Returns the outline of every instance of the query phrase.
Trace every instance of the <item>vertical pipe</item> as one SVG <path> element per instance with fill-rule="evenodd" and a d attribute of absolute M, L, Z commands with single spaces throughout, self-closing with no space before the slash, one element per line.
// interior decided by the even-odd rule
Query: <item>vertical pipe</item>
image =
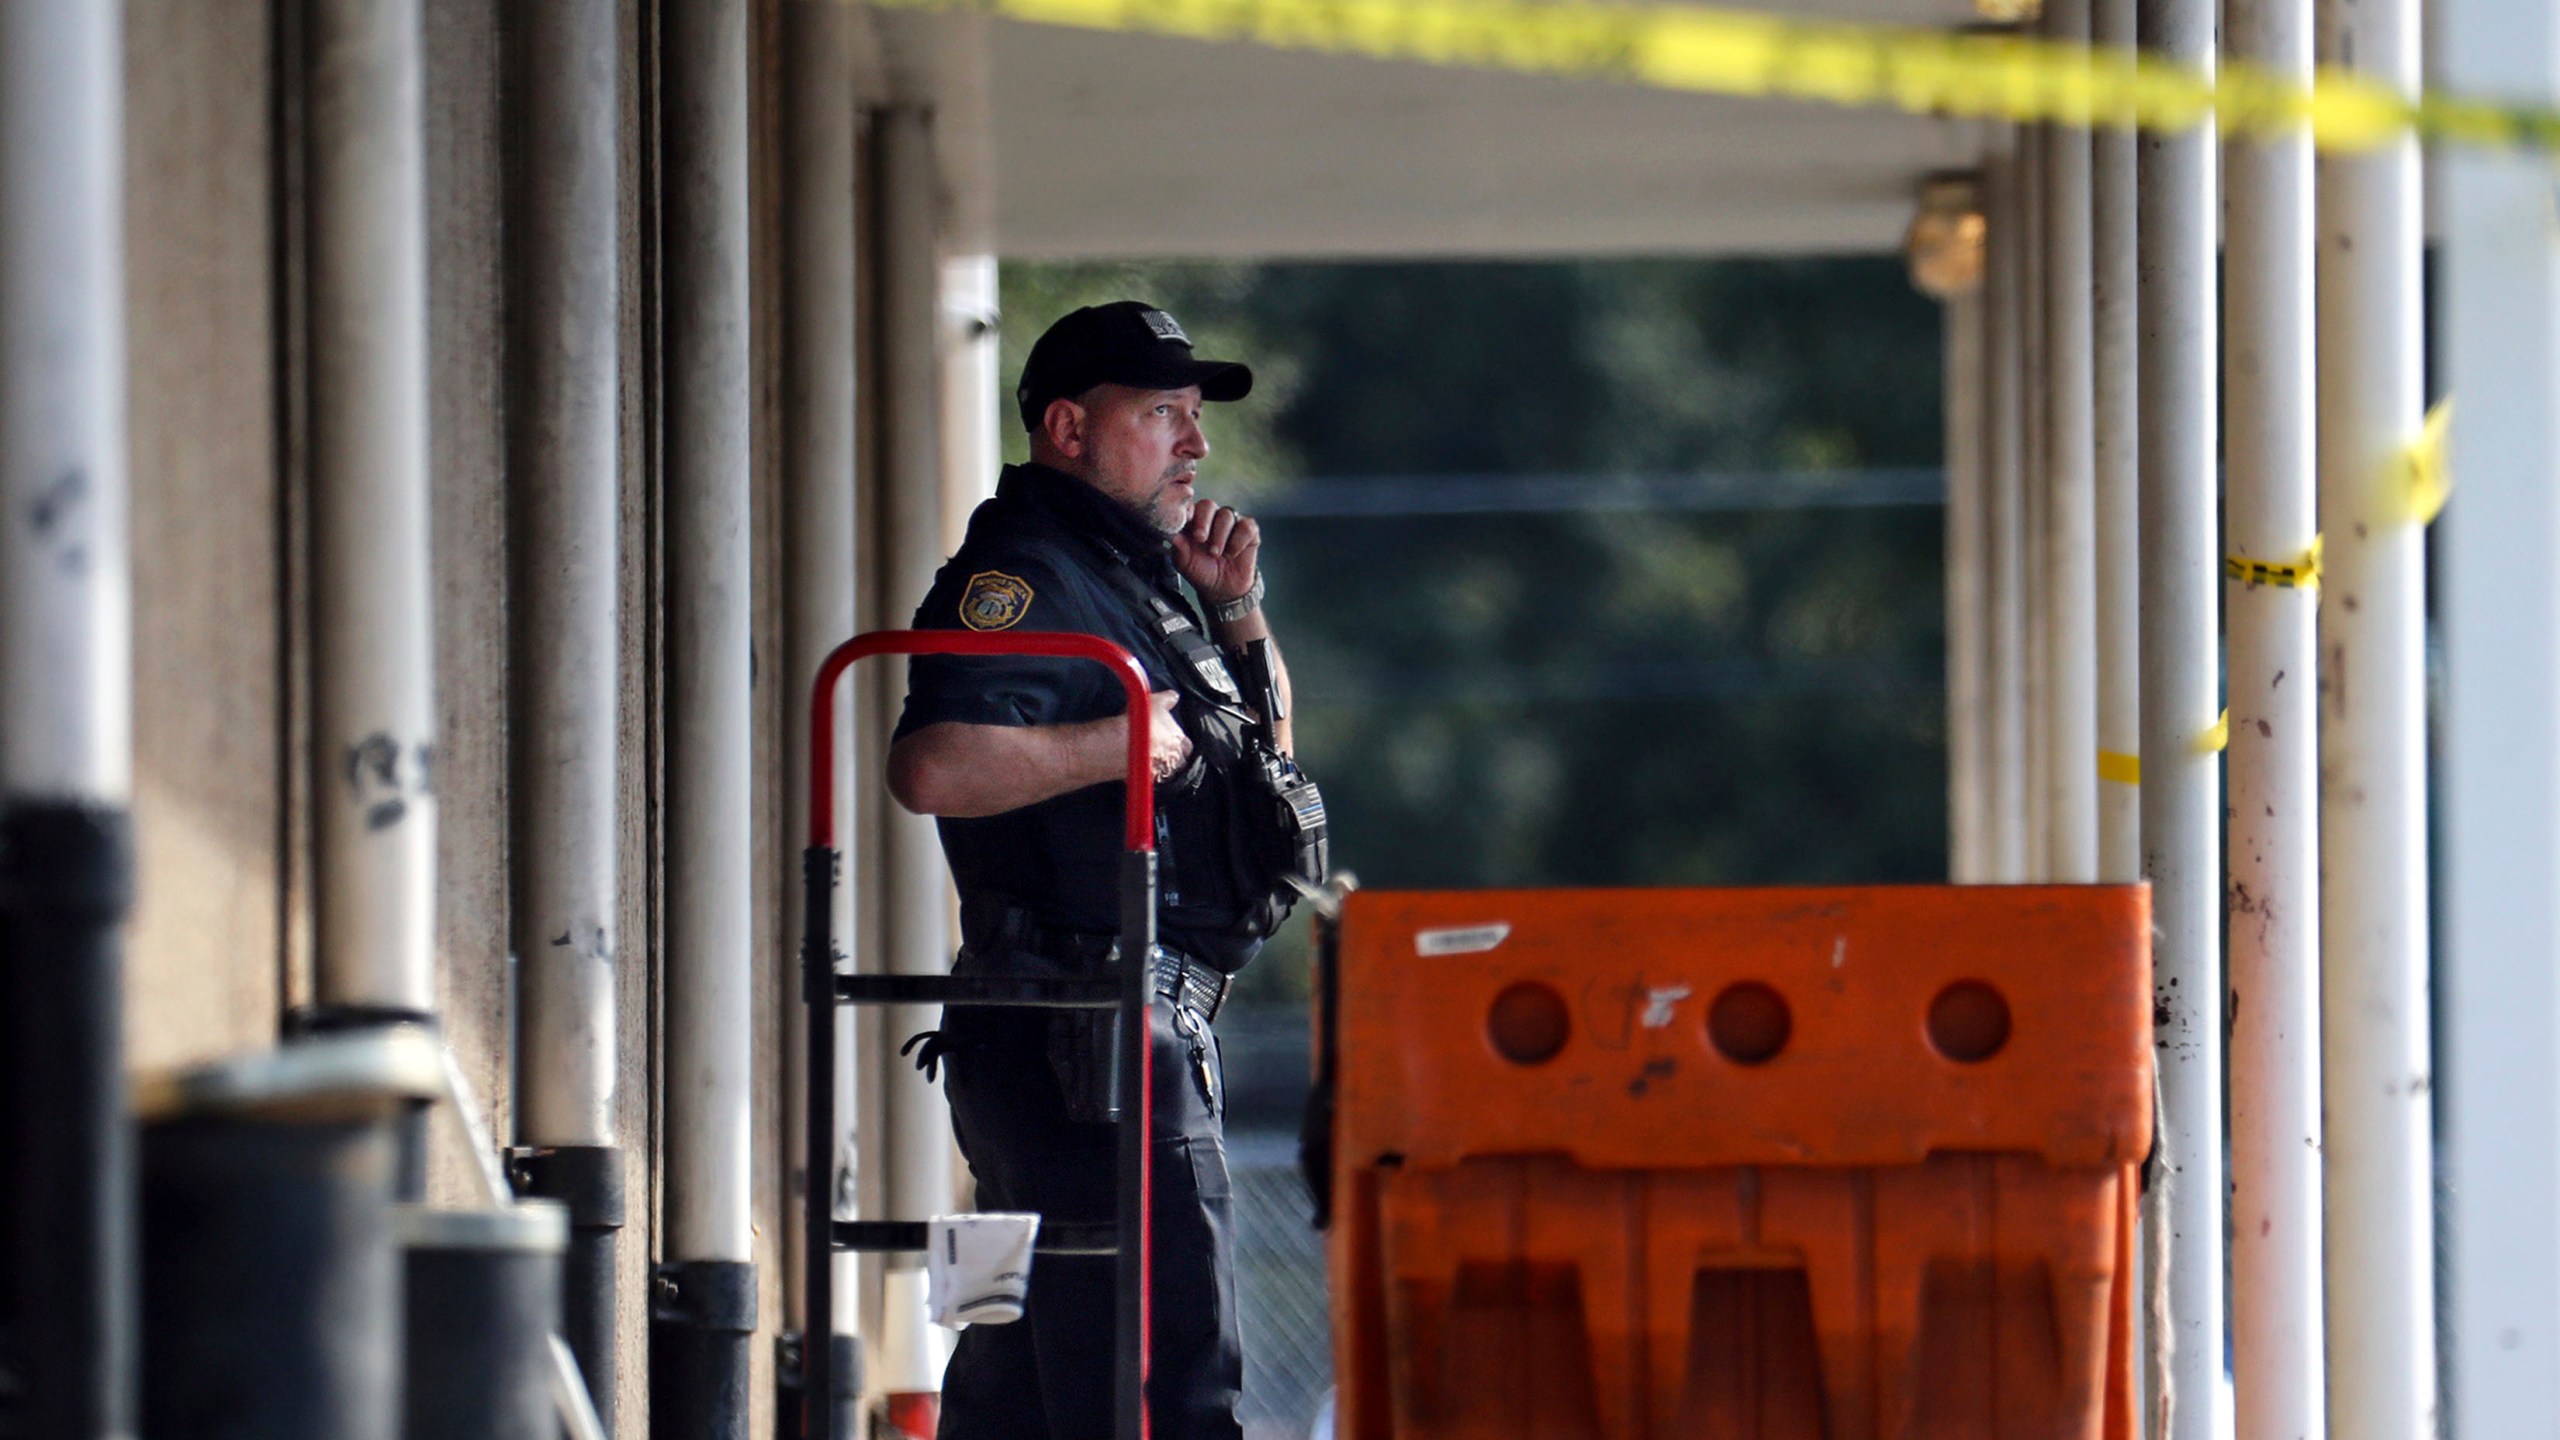
<path fill-rule="evenodd" d="M 2560 246 L 2551 227 L 2551 171 L 2541 156 L 2449 152 L 2438 350 L 2459 406 L 2453 422 L 2463 488 L 2442 519 L 2442 619 L 2447 677 L 2444 980 L 2451 1334 L 2466 1338 L 2451 1377 L 2452 1422 L 2465 1438 L 2540 1434 L 2560 1412 L 2560 1022 L 2560 746 L 2560 571 L 2551 561 L 2560 551 Z M 2547 105 L 2560 95 L 2560 11 L 2540 0 L 2450 0 L 2443 13 L 2444 83 L 2458 91 Z"/>
<path fill-rule="evenodd" d="M 2020 127 L 2017 166 L 2020 245 L 2018 274 L 2020 346 L 2019 410 L 2021 475 L 2022 715 L 2025 743 L 2022 801 L 2025 816 L 2020 879 L 2036 881 L 2051 879 L 2054 656 L 2050 621 L 2052 476 L 2048 405 L 2052 382 L 2046 322 L 2050 219 L 2044 158 L 2053 133 L 2042 124 Z"/>
<path fill-rule="evenodd" d="M 882 309 L 884 583 L 889 612 L 903 624 L 929 588 L 941 560 L 940 363 L 935 154 L 931 118 L 923 109 L 899 108 L 878 114 L 881 215 L 880 282 Z M 940 974 L 949 967 L 947 873 L 933 820 L 884 806 L 883 843 L 886 968 L 894 974 Z M 884 1056 L 887 1122 L 886 1204 L 895 1218 L 920 1219 L 952 1209 L 952 1141 L 947 1110 L 934 1088 L 892 1054 Z M 938 1389 L 940 1342 L 923 1319 L 920 1260 L 912 1255 L 889 1259 L 885 1283 L 900 1297 L 894 1314 L 883 1313 L 882 1386 L 903 1392 Z M 901 1038 L 936 1023 L 929 1006 L 890 1009 L 892 1035 Z"/>
<path fill-rule="evenodd" d="M 2135 138 L 2129 129 L 2105 126 L 2092 133 L 2093 469 L 2095 564 L 2096 741 L 2101 772 L 2097 798 L 2098 879 L 2115 884 L 2140 879 L 2138 506 L 2136 209 Z M 2094 0 L 2091 39 L 2100 46 L 2129 51 L 2135 42 L 2135 0 Z"/>
<path fill-rule="evenodd" d="M 1943 298 L 1943 355 L 1945 480 L 1944 545 L 1949 844 L 1950 878 L 1958 884 L 1988 880 L 1984 863 L 1984 775 L 1987 694 L 1984 680 L 1987 621 L 1985 573 L 1987 480 L 1983 441 L 1985 353 L 1983 288 L 1978 283 Z"/>
<path fill-rule="evenodd" d="M 432 782 L 434 708 L 428 484 L 425 222 L 420 20 L 416 0 L 308 0 L 307 66 L 311 484 L 314 546 L 314 766 L 317 992 L 321 1008 L 347 1018 L 421 1016 L 433 1010 L 436 805 Z"/>
<path fill-rule="evenodd" d="M 2223 1225 L 2221 1059 L 2219 758 L 2204 742 L 2217 720 L 2216 601 L 2221 580 L 2215 543 L 2215 145 L 2210 126 L 2145 134 L 2138 141 L 2139 432 L 2141 832 L 2145 874 L 2153 884 L 2155 1017 L 2164 1127 L 2161 1182 L 2168 1185 L 2166 1251 L 2168 1274 L 2168 1393 L 2153 1400 L 2170 1407 L 2171 1440 L 2212 1440 L 2223 1366 Z M 2137 20 L 2143 46 L 2173 62 L 2209 71 L 2215 63 L 2215 6 L 2211 0 L 2139 0 Z"/>
<path fill-rule="evenodd" d="M 1985 152 L 1986 244 L 1984 293 L 1986 365 L 1984 443 L 1987 472 L 1985 515 L 1986 706 L 1985 804 L 1987 808 L 1984 880 L 2003 884 L 2024 879 L 2025 797 L 2022 504 L 2019 206 L 2014 126 L 1996 124 Z"/>
<path fill-rule="evenodd" d="M 651 1428 L 660 1435 L 736 1439 L 747 1431 L 748 1338 L 755 1316 L 751 1237 L 751 846 L 747 46 L 744 0 L 668 0 L 661 10 L 662 220 L 668 674 L 664 1260 L 653 1307 Z"/>
<path fill-rule="evenodd" d="M 967 522 L 978 504 L 992 495 L 1001 463 L 1001 414 L 1005 390 L 998 372 L 999 305 L 997 260 L 987 254 L 948 257 L 941 265 L 943 355 L 940 397 L 942 420 L 942 509 L 939 541 L 945 553 L 955 552 L 965 535 Z"/>
<path fill-rule="evenodd" d="M 573 1236 L 563 1262 L 565 1333 L 608 1428 L 616 1389 L 616 1234 L 622 1222 L 620 1153 L 616 1146 L 619 558 L 619 319 L 617 7 L 613 0 L 556 0 L 509 10 L 505 36 L 505 109 L 514 135 L 506 200 L 508 405 L 506 409 L 513 585 L 510 697 L 512 938 L 518 961 L 517 1171 L 527 1192 L 566 1203 Z"/>
<path fill-rule="evenodd" d="M 2047 597 L 2042 612 L 2047 628 L 2048 827 L 2044 878 L 2071 884 L 2098 879 L 2097 841 L 2094 394 L 2092 154 L 2086 130 L 2049 127 L 2042 147 L 2044 224 L 2046 532 Z M 2044 20 L 2051 40 L 2084 46 L 2090 38 L 2090 0 L 2048 0 Z"/>
<path fill-rule="evenodd" d="M 2419 150 L 2407 134 L 2370 153 L 2322 157 L 2318 171 L 2319 505 L 2326 573 L 2319 619 L 2323 903 L 2321 917 L 2331 1294 L 2332 1423 L 2340 1440 L 2431 1435 L 2436 1430 L 2428 905 L 2423 524 L 2412 517 L 2399 463 L 2419 431 L 2423 391 Z M 2323 0 L 2318 9 L 2318 58 L 2406 96 L 2419 89 L 2419 8 L 2414 0 Z"/>
<path fill-rule="evenodd" d="M 2245 567 L 2226 581 L 2227 686 L 2231 726 L 2227 778 L 2227 882 L 2232 1354 L 2238 1433 L 2257 1437 L 2324 1434 L 2318 940 L 2318 756 L 2314 689 L 2316 585 Z M 2290 566 L 2308 557 L 2315 540 L 2312 291 L 2312 155 L 2307 133 L 2234 140 L 2225 142 L 2224 394 L 2227 419 L 2224 551 L 2230 556 Z M 2307 85 L 2311 77 L 2311 0 L 2230 0 L 2225 12 L 2225 41 L 2233 57 Z"/>
<path fill-rule="evenodd" d="M 24 0 L 0 7 L 0 1276 L 0 1382 L 15 1381 L 22 1432 L 39 1440 L 129 1435 L 136 1419 L 135 1161 L 122 1066 L 122 923 L 130 907 L 131 641 L 123 285 L 123 58 L 121 6 L 102 0 Z"/>
<path fill-rule="evenodd" d="M 856 417 L 853 13 L 833 0 L 795 0 L 783 8 L 789 208 L 784 240 L 785 480 L 787 560 L 785 723 L 788 774 L 784 788 L 788 849 L 807 843 L 808 736 L 794 718 L 827 651 L 857 631 L 854 535 Z M 784 1220 L 784 1325 L 799 1325 L 804 1365 L 799 1404 L 830 1407 L 836 1391 L 859 1388 L 859 1375 L 840 1372 L 835 1338 L 858 1334 L 852 1278 L 815 1225 L 835 1214 L 835 1196 L 848 1193 L 856 1154 L 848 1133 L 854 1111 L 842 1089 L 855 1061 L 853 1011 L 796 990 L 786 997 L 784 1033 L 785 1154 L 802 1156 L 789 1190 L 802 1198 Z M 845 874 L 829 893 L 827 925 L 833 937 L 852 937 L 852 884 Z M 811 1173 L 812 1149 L 794 1142 L 808 1131 L 811 1100 L 818 1098 L 832 1158 L 823 1171 Z M 837 686 L 835 755 L 855 755 L 852 683 Z M 827 1075 L 816 1075 L 803 1061 L 812 1024 L 825 1026 L 835 1037 Z M 853 812 L 847 762 L 838 760 L 836 813 Z M 815 918 L 792 906 L 795 954 L 806 947 Z M 822 1192 L 818 1206 L 805 1203 L 811 1186 Z"/>

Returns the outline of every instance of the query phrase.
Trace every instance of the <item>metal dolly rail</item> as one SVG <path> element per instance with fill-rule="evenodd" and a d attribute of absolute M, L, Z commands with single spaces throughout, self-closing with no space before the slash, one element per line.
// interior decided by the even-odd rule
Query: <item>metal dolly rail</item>
<path fill-rule="evenodd" d="M 1151 1121 L 1150 969 L 1147 963 L 1123 963 L 1115 980 L 838 974 L 831 899 L 842 863 L 835 833 L 835 692 L 842 674 L 859 660 L 884 655 L 1039 656 L 1090 659 L 1109 667 L 1128 697 L 1128 763 L 1120 896 L 1122 957 L 1151 957 L 1156 943 L 1157 871 L 1151 757 L 1153 715 L 1146 672 L 1126 649 L 1094 636 L 1047 632 L 1006 633 L 877 631 L 858 636 L 833 649 L 818 669 L 811 695 L 809 844 L 804 853 L 804 1002 L 813 1009 L 808 1034 L 803 1336 L 803 1410 L 806 1440 L 855 1440 L 834 1435 L 831 1393 L 832 1254 L 840 1250 L 921 1251 L 927 1247 L 926 1220 L 838 1222 L 833 1210 L 835 1028 L 826 1018 L 838 1004 L 931 1004 L 1115 1010 L 1119 1218 L 1113 1223 L 1042 1223 L 1035 1251 L 1051 1255 L 1115 1255 L 1117 1262 L 1115 1433 L 1127 1440 L 1146 1440 L 1149 1430 L 1145 1391 L 1150 1343 Z"/>

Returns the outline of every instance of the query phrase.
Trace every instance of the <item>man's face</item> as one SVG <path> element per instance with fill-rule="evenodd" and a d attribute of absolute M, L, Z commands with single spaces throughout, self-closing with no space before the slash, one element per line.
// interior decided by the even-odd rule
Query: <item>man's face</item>
<path fill-rule="evenodd" d="M 1076 457 L 1078 476 L 1141 515 L 1158 532 L 1169 535 L 1183 528 L 1192 507 L 1197 466 L 1210 450 L 1199 426 L 1202 402 L 1200 389 L 1151 390 L 1106 383 L 1078 398 L 1085 413 L 1082 453 Z"/>

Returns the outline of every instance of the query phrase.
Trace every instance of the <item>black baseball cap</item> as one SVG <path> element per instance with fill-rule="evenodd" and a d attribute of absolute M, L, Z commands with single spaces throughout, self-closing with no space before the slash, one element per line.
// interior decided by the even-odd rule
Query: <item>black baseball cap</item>
<path fill-rule="evenodd" d="M 1032 347 L 1017 387 L 1016 400 L 1026 431 L 1036 431 L 1051 400 L 1080 396 L 1098 384 L 1114 383 L 1150 389 L 1200 388 L 1204 401 L 1235 401 L 1250 394 L 1252 372 L 1242 363 L 1194 359 L 1190 337 L 1170 314 L 1144 302 L 1125 300 L 1077 309 L 1054 323 Z"/>

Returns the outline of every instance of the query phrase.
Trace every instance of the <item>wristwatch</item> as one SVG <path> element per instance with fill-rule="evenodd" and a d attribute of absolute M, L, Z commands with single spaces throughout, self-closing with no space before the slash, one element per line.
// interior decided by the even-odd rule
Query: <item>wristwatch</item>
<path fill-rule="evenodd" d="M 1233 599 L 1215 604 L 1211 607 L 1211 617 L 1218 623 L 1232 623 L 1241 620 L 1260 608 L 1267 592 L 1264 577 L 1257 571 L 1256 577 L 1247 592 Z"/>

